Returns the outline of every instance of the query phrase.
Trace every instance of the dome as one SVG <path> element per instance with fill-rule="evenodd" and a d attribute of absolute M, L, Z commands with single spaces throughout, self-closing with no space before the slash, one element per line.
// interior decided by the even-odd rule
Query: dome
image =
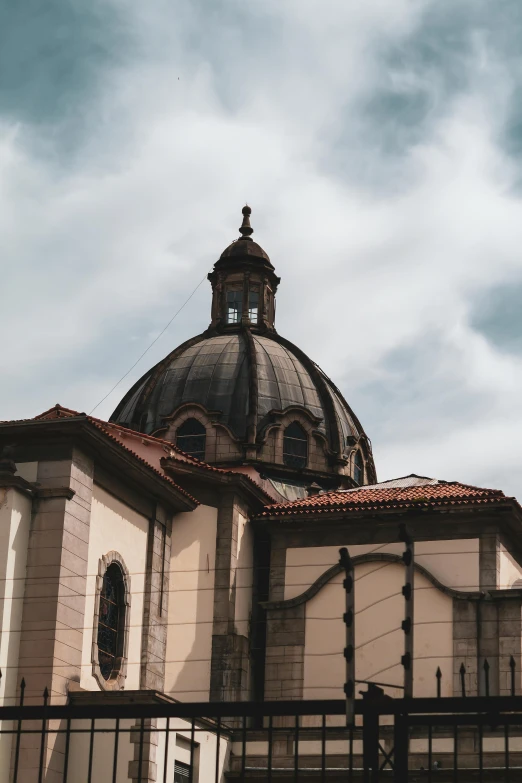
<path fill-rule="evenodd" d="M 254 258 L 259 258 L 270 263 L 269 257 L 260 245 L 250 239 L 245 237 L 241 237 L 230 244 L 223 252 L 220 257 L 220 259 L 251 257 Z"/>
<path fill-rule="evenodd" d="M 275 294 L 280 281 L 265 251 L 251 239 L 250 208 L 244 207 L 242 236 L 225 249 L 209 276 L 213 292 L 211 324 L 206 331 L 177 348 L 143 376 L 125 396 L 112 415 L 111 420 L 129 428 L 175 441 L 181 446 L 193 443 L 193 453 L 214 464 L 256 464 L 263 474 L 280 481 L 289 477 L 318 481 L 324 487 L 334 475 L 342 487 L 344 478 L 362 483 L 361 475 L 371 482 L 376 482 L 371 446 L 360 423 L 336 386 L 304 352 L 275 331 Z"/>
<path fill-rule="evenodd" d="M 273 422 L 275 416 L 293 406 L 306 410 L 315 421 L 317 430 L 324 434 L 334 449 L 339 441 L 345 453 L 349 452 L 350 440 L 358 438 L 362 433 L 360 426 L 333 384 L 321 370 L 308 359 L 308 369 L 296 354 L 300 351 L 274 335 L 252 335 L 254 354 L 250 354 L 248 341 L 243 333 L 200 338 L 186 347 L 182 346 L 144 376 L 124 399 L 111 418 L 121 424 L 151 434 L 163 428 L 167 419 L 181 406 L 188 403 L 195 403 L 217 414 L 219 422 L 227 426 L 238 439 L 246 439 L 248 418 L 253 402 L 251 394 L 255 394 L 258 433 L 262 431 Z"/>

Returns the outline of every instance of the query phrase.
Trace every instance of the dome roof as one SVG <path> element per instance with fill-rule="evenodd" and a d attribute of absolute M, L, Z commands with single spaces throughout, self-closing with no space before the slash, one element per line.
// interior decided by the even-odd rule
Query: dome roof
<path fill-rule="evenodd" d="M 324 482 L 356 479 L 355 452 L 364 460 L 363 476 L 371 483 L 376 481 L 371 445 L 356 417 L 335 385 L 305 353 L 275 331 L 275 295 L 280 281 L 265 251 L 251 238 L 250 207 L 244 206 L 239 238 L 225 249 L 208 276 L 212 289 L 211 321 L 207 330 L 180 346 L 145 374 L 125 396 L 112 415 L 111 420 L 138 431 L 177 439 L 184 420 L 197 417 L 211 436 L 206 443 L 206 461 L 246 464 L 257 463 L 275 476 L 290 473 L 299 479 L 304 471 Z M 301 448 L 295 435 L 281 436 L 295 420 L 306 437 L 305 465 L 299 465 L 292 450 Z M 186 410 L 188 405 L 199 406 L 199 410 Z"/>
<path fill-rule="evenodd" d="M 241 258 L 247 257 L 250 258 L 259 258 L 271 263 L 268 254 L 262 249 L 260 245 L 249 238 L 245 237 L 242 237 L 233 241 L 223 252 L 219 259 L 232 258 L 236 257 Z"/>
<path fill-rule="evenodd" d="M 350 445 L 364 433 L 354 414 L 330 379 L 298 349 L 275 333 L 269 335 L 251 334 L 252 346 L 244 332 L 208 336 L 204 334 L 182 346 L 153 368 L 132 388 L 115 411 L 111 420 L 146 433 L 153 433 L 165 426 L 165 421 L 184 403 L 196 403 L 217 414 L 217 421 L 225 425 L 240 439 L 245 439 L 249 413 L 252 408 L 252 394 L 256 397 L 258 435 L 272 422 L 275 414 L 293 406 L 305 409 L 315 420 L 316 429 L 325 435 L 333 451 L 348 453 Z"/>

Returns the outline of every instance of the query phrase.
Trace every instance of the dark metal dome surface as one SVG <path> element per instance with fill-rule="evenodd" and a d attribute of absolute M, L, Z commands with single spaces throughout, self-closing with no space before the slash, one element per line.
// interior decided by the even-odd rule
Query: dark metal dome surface
<path fill-rule="evenodd" d="M 317 420 L 317 429 L 325 434 L 335 447 L 342 444 L 341 451 L 348 451 L 348 437 L 362 434 L 360 426 L 334 385 L 318 367 L 308 359 L 304 365 L 302 353 L 277 335 L 252 335 L 256 364 L 255 379 L 251 378 L 252 364 L 249 360 L 248 341 L 243 332 L 198 338 L 185 348 L 181 347 L 145 375 L 121 402 L 111 418 L 121 424 L 150 434 L 165 426 L 165 419 L 184 403 L 198 403 L 210 411 L 220 413 L 218 421 L 228 426 L 237 437 L 243 439 L 246 434 L 252 382 L 256 383 L 258 433 L 272 420 L 270 413 L 283 411 L 290 406 L 299 406 L 308 410 Z M 330 398 L 330 404 L 325 404 L 325 388 Z"/>

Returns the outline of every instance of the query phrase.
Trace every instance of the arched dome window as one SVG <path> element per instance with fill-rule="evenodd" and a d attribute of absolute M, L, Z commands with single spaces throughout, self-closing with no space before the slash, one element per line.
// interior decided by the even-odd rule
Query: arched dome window
<path fill-rule="evenodd" d="M 353 477 L 355 481 L 358 485 L 364 484 L 364 464 L 361 452 L 357 451 L 354 458 L 354 472 Z"/>
<path fill-rule="evenodd" d="M 111 562 L 104 575 L 100 596 L 97 639 L 99 670 L 105 681 L 116 678 L 120 673 L 124 652 L 125 619 L 126 609 L 124 576 L 121 568 L 117 562 Z"/>
<path fill-rule="evenodd" d="M 303 468 L 307 466 L 308 450 L 308 440 L 306 432 L 298 422 L 294 421 L 284 430 L 283 445 L 283 461 L 286 466 L 297 468 Z"/>
<path fill-rule="evenodd" d="M 205 458 L 206 430 L 203 424 L 198 420 L 194 418 L 188 418 L 178 429 L 176 435 L 176 445 L 182 450 L 188 454 L 202 460 Z"/>

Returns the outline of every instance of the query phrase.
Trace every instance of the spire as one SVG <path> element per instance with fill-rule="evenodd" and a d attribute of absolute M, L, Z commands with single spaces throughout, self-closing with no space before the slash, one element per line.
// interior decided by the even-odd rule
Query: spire
<path fill-rule="evenodd" d="M 242 224 L 238 231 L 242 234 L 242 239 L 252 241 L 250 236 L 253 232 L 250 222 L 251 208 L 247 205 L 245 205 L 242 210 L 243 218 Z"/>

